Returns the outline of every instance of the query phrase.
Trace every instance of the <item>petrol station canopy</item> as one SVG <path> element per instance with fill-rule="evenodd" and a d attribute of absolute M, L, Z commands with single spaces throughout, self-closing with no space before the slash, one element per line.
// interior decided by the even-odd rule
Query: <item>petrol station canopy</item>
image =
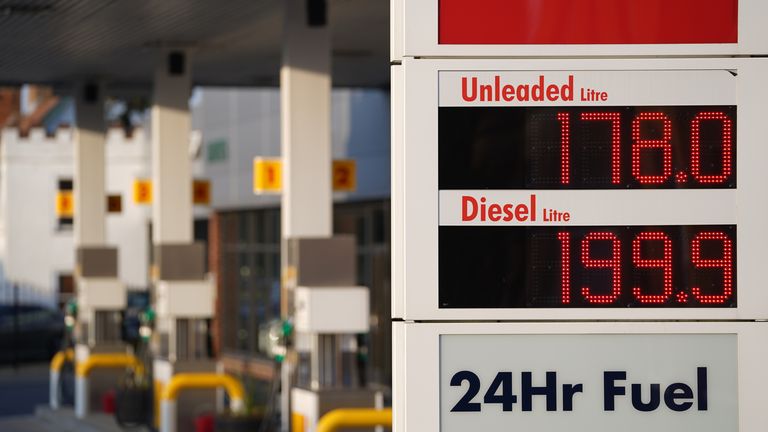
<path fill-rule="evenodd" d="M 147 90 L 151 88 L 155 48 L 169 46 L 191 49 L 192 77 L 195 85 L 218 86 L 273 86 L 279 83 L 283 19 L 282 0 L 13 0 L 0 2 L 0 85 L 16 85 L 24 83 L 43 83 L 66 86 L 73 81 L 91 78 L 104 78 L 114 90 Z M 327 21 L 332 30 L 332 81 L 334 86 L 387 86 L 389 81 L 389 2 L 378 0 L 329 0 Z"/>

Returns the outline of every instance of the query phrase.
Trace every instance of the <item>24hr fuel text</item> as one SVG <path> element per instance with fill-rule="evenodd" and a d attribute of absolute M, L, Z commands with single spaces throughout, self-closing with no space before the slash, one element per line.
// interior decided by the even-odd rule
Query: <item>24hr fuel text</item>
<path fill-rule="evenodd" d="M 514 406 L 519 403 L 519 411 L 534 411 L 534 398 L 544 398 L 546 411 L 572 411 L 578 408 L 578 396 L 585 392 L 598 390 L 586 388 L 583 383 L 558 383 L 557 372 L 549 371 L 544 374 L 543 384 L 533 385 L 534 380 L 541 383 L 543 378 L 528 371 L 520 372 L 520 397 L 513 392 L 513 372 L 498 372 L 491 384 L 481 383 L 479 376 L 472 371 L 464 370 L 455 373 L 451 378 L 450 387 L 461 387 L 468 383 L 467 390 L 453 407 L 450 412 L 481 412 L 484 405 L 499 404 L 503 411 L 515 411 Z M 689 410 L 708 411 L 707 367 L 698 367 L 696 371 L 696 383 L 675 382 L 671 383 L 648 383 L 634 382 L 631 375 L 626 371 L 604 371 L 603 376 L 603 411 L 617 411 L 617 401 L 624 398 L 631 402 L 632 409 L 642 412 L 665 410 L 680 412 Z M 486 390 L 482 399 L 477 396 L 483 386 Z"/>

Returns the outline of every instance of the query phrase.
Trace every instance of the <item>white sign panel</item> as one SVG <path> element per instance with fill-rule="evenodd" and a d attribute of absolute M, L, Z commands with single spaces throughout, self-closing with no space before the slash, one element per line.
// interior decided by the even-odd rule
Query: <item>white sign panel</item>
<path fill-rule="evenodd" d="M 651 430 L 658 432 L 694 431 L 703 432 L 738 431 L 737 338 L 736 334 L 651 334 L 617 335 L 604 334 L 576 335 L 441 335 L 440 340 L 440 432 L 464 432 L 468 430 L 480 430 L 484 432 L 505 432 L 511 430 L 580 430 L 594 432 L 644 432 Z"/>
<path fill-rule="evenodd" d="M 768 243 L 768 197 L 763 190 L 768 181 L 763 111 L 768 89 L 763 83 L 768 67 L 766 59 L 730 59 L 476 60 L 404 60 L 402 132 L 394 131 L 393 172 L 406 180 L 393 204 L 394 232 L 400 234 L 402 253 L 395 257 L 404 280 L 394 286 L 394 316 L 414 320 L 467 319 L 543 320 L 598 319 L 768 319 L 768 302 L 760 255 Z"/>
<path fill-rule="evenodd" d="M 396 322 L 393 326 L 393 357 L 395 426 L 397 430 L 441 432 L 573 431 L 582 432 L 666 432 L 689 431 L 714 432 L 764 432 L 768 419 L 768 368 L 768 324 L 761 322 L 577 322 L 483 323 L 479 322 L 429 323 Z"/>

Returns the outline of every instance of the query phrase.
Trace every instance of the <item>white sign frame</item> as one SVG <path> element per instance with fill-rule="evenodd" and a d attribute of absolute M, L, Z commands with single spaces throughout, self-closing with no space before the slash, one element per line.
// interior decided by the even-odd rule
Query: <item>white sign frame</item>
<path fill-rule="evenodd" d="M 457 45 L 442 45 L 438 43 L 438 0 L 393 0 L 391 8 L 392 18 L 392 58 L 413 57 L 542 57 L 565 56 L 569 57 L 622 56 L 664 56 L 687 55 L 755 55 L 768 53 L 768 29 L 765 25 L 765 21 L 768 16 L 768 4 L 762 0 L 740 0 L 738 6 L 738 43 L 708 44 L 601 44 L 587 45 L 583 44 L 555 45 L 534 44 L 524 45 L 481 45 L 477 44 Z"/>
<path fill-rule="evenodd" d="M 763 291 L 759 276 L 765 265 L 763 257 L 768 240 L 768 196 L 763 188 L 768 184 L 768 170 L 758 162 L 768 160 L 768 146 L 764 145 L 765 136 L 759 133 L 764 126 L 763 107 L 768 98 L 768 87 L 764 83 L 768 70 L 768 59 L 631 59 L 449 60 L 424 60 L 406 59 L 393 75 L 404 82 L 392 84 L 394 97 L 403 97 L 403 112 L 393 116 L 393 128 L 402 123 L 402 132 L 393 129 L 393 176 L 403 175 L 404 183 L 393 185 L 393 196 L 402 195 L 393 201 L 393 247 L 403 255 L 395 254 L 393 265 L 397 270 L 393 288 L 393 317 L 414 320 L 563 320 L 586 319 L 610 320 L 635 319 L 721 320 L 732 319 L 768 319 L 768 288 Z M 737 223 L 737 308 L 705 308 L 523 309 L 439 309 L 438 304 L 438 241 L 439 209 L 437 178 L 437 133 L 439 89 L 438 74 L 442 71 L 527 71 L 537 74 L 544 71 L 613 71 L 606 74 L 634 71 L 682 72 L 683 78 L 688 71 L 720 71 L 731 76 L 735 83 L 735 94 L 728 96 L 728 92 L 715 91 L 716 99 L 710 99 L 711 93 L 698 94 L 682 89 L 683 97 L 660 96 L 657 105 L 727 104 L 731 97 L 737 102 L 737 189 L 716 191 L 710 196 L 731 196 L 729 203 L 737 207 L 724 209 L 712 219 L 694 220 L 687 223 Z M 692 197 L 701 191 L 687 190 L 654 191 L 659 195 L 672 199 L 692 199 L 691 204 L 701 205 Z M 680 218 L 664 219 L 646 219 L 645 224 L 679 224 Z M 619 102 L 591 103 L 595 106 L 628 103 L 617 94 Z M 633 190 L 621 192 L 640 195 L 648 191 Z M 575 191 L 551 191 L 573 195 Z M 694 88 L 708 88 L 698 82 Z M 592 194 L 596 191 L 581 191 L 577 193 Z M 624 225 L 625 221 L 617 220 L 615 225 Z M 653 99 L 646 99 L 643 104 L 651 104 Z"/>
<path fill-rule="evenodd" d="M 737 334 L 738 404 L 739 432 L 763 432 L 768 421 L 768 395 L 765 391 L 765 386 L 768 381 L 768 344 L 768 323 L 760 322 L 593 322 L 561 323 L 428 323 L 394 322 L 393 329 L 394 359 L 393 364 L 394 380 L 393 385 L 395 394 L 400 395 L 393 402 L 395 430 L 440 432 L 440 335 L 542 335 L 549 334 L 572 335 L 606 334 Z"/>

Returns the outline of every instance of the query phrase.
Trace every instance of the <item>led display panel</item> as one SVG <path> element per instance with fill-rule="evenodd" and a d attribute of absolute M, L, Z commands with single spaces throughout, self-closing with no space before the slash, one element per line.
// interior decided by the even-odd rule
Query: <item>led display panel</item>
<path fill-rule="evenodd" d="M 609 189 L 644 188 L 736 188 L 736 106 L 622 106 L 613 107 L 439 107 L 439 138 L 440 146 L 439 159 L 439 189 Z"/>
<path fill-rule="evenodd" d="M 438 185 L 440 190 L 653 189 L 732 189 L 736 187 L 736 106 L 687 106 L 520 107 L 439 107 Z M 587 226 L 562 225 L 545 227 L 515 226 L 440 226 L 439 231 L 439 308 L 527 308 L 672 307 L 677 308 L 736 307 L 736 225 Z M 531 203 L 509 207 L 470 197 L 462 198 L 462 220 L 505 222 L 540 217 L 533 194 Z M 563 217 L 544 212 L 543 219 Z M 458 254 L 462 251 L 484 251 L 478 254 Z"/>
<path fill-rule="evenodd" d="M 736 307 L 736 227 L 732 225 L 699 226 L 559 226 L 555 227 L 465 226 L 441 226 L 439 234 L 441 247 L 439 273 L 441 308 L 510 308 L 663 307 Z M 483 250 L 482 254 L 455 254 L 459 250 Z"/>

